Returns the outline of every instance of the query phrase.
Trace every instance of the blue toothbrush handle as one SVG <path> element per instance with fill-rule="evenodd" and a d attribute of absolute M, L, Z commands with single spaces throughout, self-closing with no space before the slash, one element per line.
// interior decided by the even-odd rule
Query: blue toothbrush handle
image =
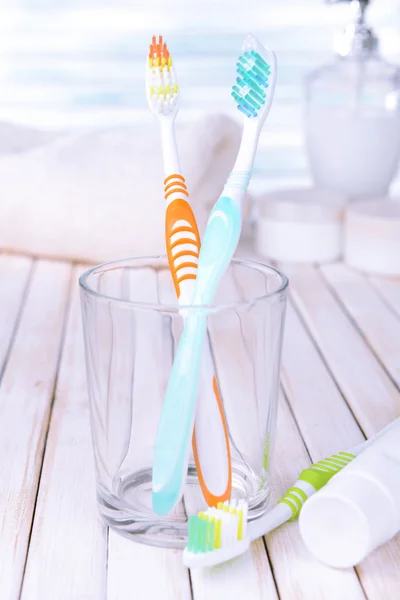
<path fill-rule="evenodd" d="M 196 283 L 194 294 L 193 304 L 207 305 L 211 303 L 216 289 L 235 252 L 241 234 L 241 213 L 238 200 L 234 201 L 230 196 L 222 195 L 218 200 L 211 211 L 203 238 L 199 258 Z M 237 195 L 244 196 L 245 191 L 239 189 Z"/>
<path fill-rule="evenodd" d="M 187 317 L 182 335 L 176 353 L 172 371 L 169 380 L 159 422 L 154 453 L 152 478 L 153 482 L 152 499 L 153 510 L 160 515 L 166 515 L 180 499 L 186 474 L 194 421 L 201 355 L 206 329 L 206 316 L 201 314 L 192 314 Z"/>

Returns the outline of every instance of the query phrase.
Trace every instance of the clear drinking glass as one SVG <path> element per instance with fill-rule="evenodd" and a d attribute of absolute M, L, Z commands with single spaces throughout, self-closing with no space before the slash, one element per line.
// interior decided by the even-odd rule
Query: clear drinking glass
<path fill-rule="evenodd" d="M 187 518 L 205 507 L 197 477 L 194 461 L 191 456 L 182 500 L 168 516 L 161 517 L 152 512 L 152 462 L 158 422 L 177 343 L 183 326 L 166 257 L 158 256 L 123 260 L 95 267 L 83 274 L 80 279 L 92 435 L 95 460 L 98 507 L 107 525 L 140 542 L 169 547 L 183 547 L 187 532 Z M 278 397 L 279 373 L 288 281 L 285 276 L 275 269 L 256 262 L 233 261 L 220 284 L 213 305 L 207 308 L 208 334 L 216 374 L 229 432 L 232 460 L 232 497 L 245 498 L 249 504 L 249 519 L 258 518 L 266 509 L 270 492 L 270 460 L 274 442 Z"/>

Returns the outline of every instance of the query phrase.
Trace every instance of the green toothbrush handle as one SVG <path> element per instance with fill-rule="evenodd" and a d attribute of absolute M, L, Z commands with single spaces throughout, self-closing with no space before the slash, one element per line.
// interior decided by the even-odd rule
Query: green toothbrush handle
<path fill-rule="evenodd" d="M 289 489 L 279 501 L 279 503 L 286 504 L 292 511 L 291 521 L 297 518 L 305 501 L 312 495 L 327 484 L 332 477 L 341 470 L 355 458 L 355 455 L 345 452 L 341 452 L 337 454 L 313 464 L 308 468 L 302 471 L 295 485 Z"/>

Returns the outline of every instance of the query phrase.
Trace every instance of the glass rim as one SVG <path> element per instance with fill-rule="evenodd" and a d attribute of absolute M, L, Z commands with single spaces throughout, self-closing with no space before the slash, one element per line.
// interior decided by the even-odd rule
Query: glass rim
<path fill-rule="evenodd" d="M 88 283 L 90 276 L 99 270 L 109 267 L 107 270 L 112 270 L 118 266 L 123 267 L 125 262 L 134 261 L 138 261 L 168 259 L 166 255 L 159 254 L 157 255 L 148 255 L 132 257 L 110 261 L 93 266 L 80 275 L 79 280 L 79 286 L 86 293 L 98 299 L 112 301 L 122 306 L 145 310 L 150 310 L 158 312 L 178 312 L 183 310 L 190 311 L 202 309 L 210 313 L 240 307 L 248 306 L 263 300 L 269 300 L 287 291 L 289 280 L 285 274 L 275 267 L 258 261 L 245 259 L 232 259 L 231 263 L 239 265 L 246 266 L 259 271 L 271 271 L 279 276 L 281 280 L 280 284 L 276 290 L 260 295 L 256 295 L 251 299 L 207 305 L 182 305 L 178 302 L 165 304 L 122 299 L 108 294 L 100 293 L 90 287 Z M 165 267 L 168 268 L 168 262 Z"/>

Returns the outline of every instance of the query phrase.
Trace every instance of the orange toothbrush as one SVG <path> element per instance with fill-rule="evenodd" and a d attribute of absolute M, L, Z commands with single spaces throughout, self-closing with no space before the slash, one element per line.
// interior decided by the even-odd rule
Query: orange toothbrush
<path fill-rule="evenodd" d="M 195 218 L 188 200 L 188 193 L 185 180 L 181 173 L 175 137 L 174 123 L 179 107 L 179 89 L 171 55 L 161 36 L 157 40 L 154 35 L 150 48 L 146 70 L 146 88 L 149 107 L 160 123 L 165 178 L 164 183 L 165 199 L 167 204 L 165 225 L 166 247 L 170 269 L 177 297 L 180 305 L 187 306 L 191 304 L 197 271 L 198 258 L 200 249 L 200 238 Z M 231 498 L 231 460 L 229 439 L 227 425 L 216 379 L 208 339 L 202 354 L 200 391 L 195 414 L 195 425 L 192 438 L 193 453 L 200 485 L 207 504 L 212 507 Z M 167 477 L 161 474 L 156 491 L 153 474 L 153 509 L 161 514 L 168 512 L 181 496 L 184 480 L 172 483 L 166 481 Z M 172 485 L 169 505 L 157 506 L 157 490 L 164 485 Z M 180 448 L 187 466 L 190 448 Z M 183 319 L 187 315 L 182 311 Z"/>

